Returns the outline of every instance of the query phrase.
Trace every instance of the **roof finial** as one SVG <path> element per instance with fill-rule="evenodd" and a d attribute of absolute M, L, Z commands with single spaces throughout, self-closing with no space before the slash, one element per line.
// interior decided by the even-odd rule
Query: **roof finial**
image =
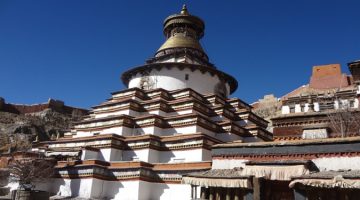
<path fill-rule="evenodd" d="M 188 15 L 189 14 L 187 8 L 186 4 L 183 4 L 182 11 L 181 9 L 181 14 L 186 15 Z"/>

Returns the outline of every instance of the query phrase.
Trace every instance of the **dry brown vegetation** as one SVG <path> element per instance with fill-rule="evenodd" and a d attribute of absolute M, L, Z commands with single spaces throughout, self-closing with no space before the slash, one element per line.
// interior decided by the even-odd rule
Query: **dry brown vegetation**
<path fill-rule="evenodd" d="M 13 159 L 8 167 L 10 173 L 11 181 L 14 181 L 19 182 L 19 186 L 22 188 L 27 189 L 31 189 L 34 187 L 34 183 L 37 182 L 42 182 L 49 178 L 53 176 L 54 172 L 54 167 L 55 163 L 53 160 L 37 159 L 18 159 L 20 160 Z"/>
<path fill-rule="evenodd" d="M 340 137 L 346 137 L 353 133 L 359 133 L 360 127 L 360 114 L 356 110 L 348 108 L 341 108 L 334 111 L 328 113 L 327 115 L 331 125 L 334 130 L 342 136 Z"/>

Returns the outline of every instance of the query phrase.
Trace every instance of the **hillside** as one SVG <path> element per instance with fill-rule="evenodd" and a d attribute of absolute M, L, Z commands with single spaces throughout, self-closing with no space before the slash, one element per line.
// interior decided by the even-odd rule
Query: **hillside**
<path fill-rule="evenodd" d="M 79 120 L 83 116 L 87 114 L 87 110 L 67 106 L 61 101 L 50 99 L 46 103 L 30 105 L 24 105 L 5 103 L 5 100 L 1 98 L 0 101 L 0 153 L 3 152 L 8 151 L 11 143 L 12 148 L 16 148 L 16 146 L 21 146 L 21 144 L 16 144 L 21 140 L 23 144 L 25 140 L 30 142 L 35 140 L 44 141 L 61 136 L 71 128 L 73 122 Z"/>

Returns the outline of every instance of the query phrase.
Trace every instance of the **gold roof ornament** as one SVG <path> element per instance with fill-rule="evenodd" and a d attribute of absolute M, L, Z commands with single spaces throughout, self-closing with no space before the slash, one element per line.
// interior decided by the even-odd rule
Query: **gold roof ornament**
<path fill-rule="evenodd" d="M 180 13 L 183 15 L 189 15 L 186 4 L 184 4 Z"/>
<path fill-rule="evenodd" d="M 190 14 L 188 11 L 187 6 L 184 4 L 179 14 L 171 15 L 164 20 L 164 34 L 167 40 L 164 43 L 158 50 L 156 54 L 166 49 L 175 48 L 188 48 L 193 49 L 202 53 L 206 55 L 199 41 L 203 37 L 204 33 L 205 25 L 203 21 L 199 18 Z"/>
<path fill-rule="evenodd" d="M 189 37 L 185 37 L 180 35 L 175 35 L 166 40 L 164 44 L 160 47 L 158 51 L 171 48 L 190 48 L 195 49 L 201 51 L 203 51 L 203 49 L 198 41 L 194 39 Z"/>

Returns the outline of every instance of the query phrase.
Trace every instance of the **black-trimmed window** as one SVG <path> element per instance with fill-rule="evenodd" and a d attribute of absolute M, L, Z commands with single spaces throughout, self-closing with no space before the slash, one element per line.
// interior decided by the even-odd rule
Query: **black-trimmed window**
<path fill-rule="evenodd" d="M 354 108 L 355 106 L 355 101 L 353 100 L 349 100 L 349 104 L 350 108 Z"/>
<path fill-rule="evenodd" d="M 305 105 L 304 104 L 300 104 L 300 112 L 305 112 Z"/>
<path fill-rule="evenodd" d="M 289 106 L 290 108 L 290 113 L 295 113 L 295 105 L 291 105 Z"/>

